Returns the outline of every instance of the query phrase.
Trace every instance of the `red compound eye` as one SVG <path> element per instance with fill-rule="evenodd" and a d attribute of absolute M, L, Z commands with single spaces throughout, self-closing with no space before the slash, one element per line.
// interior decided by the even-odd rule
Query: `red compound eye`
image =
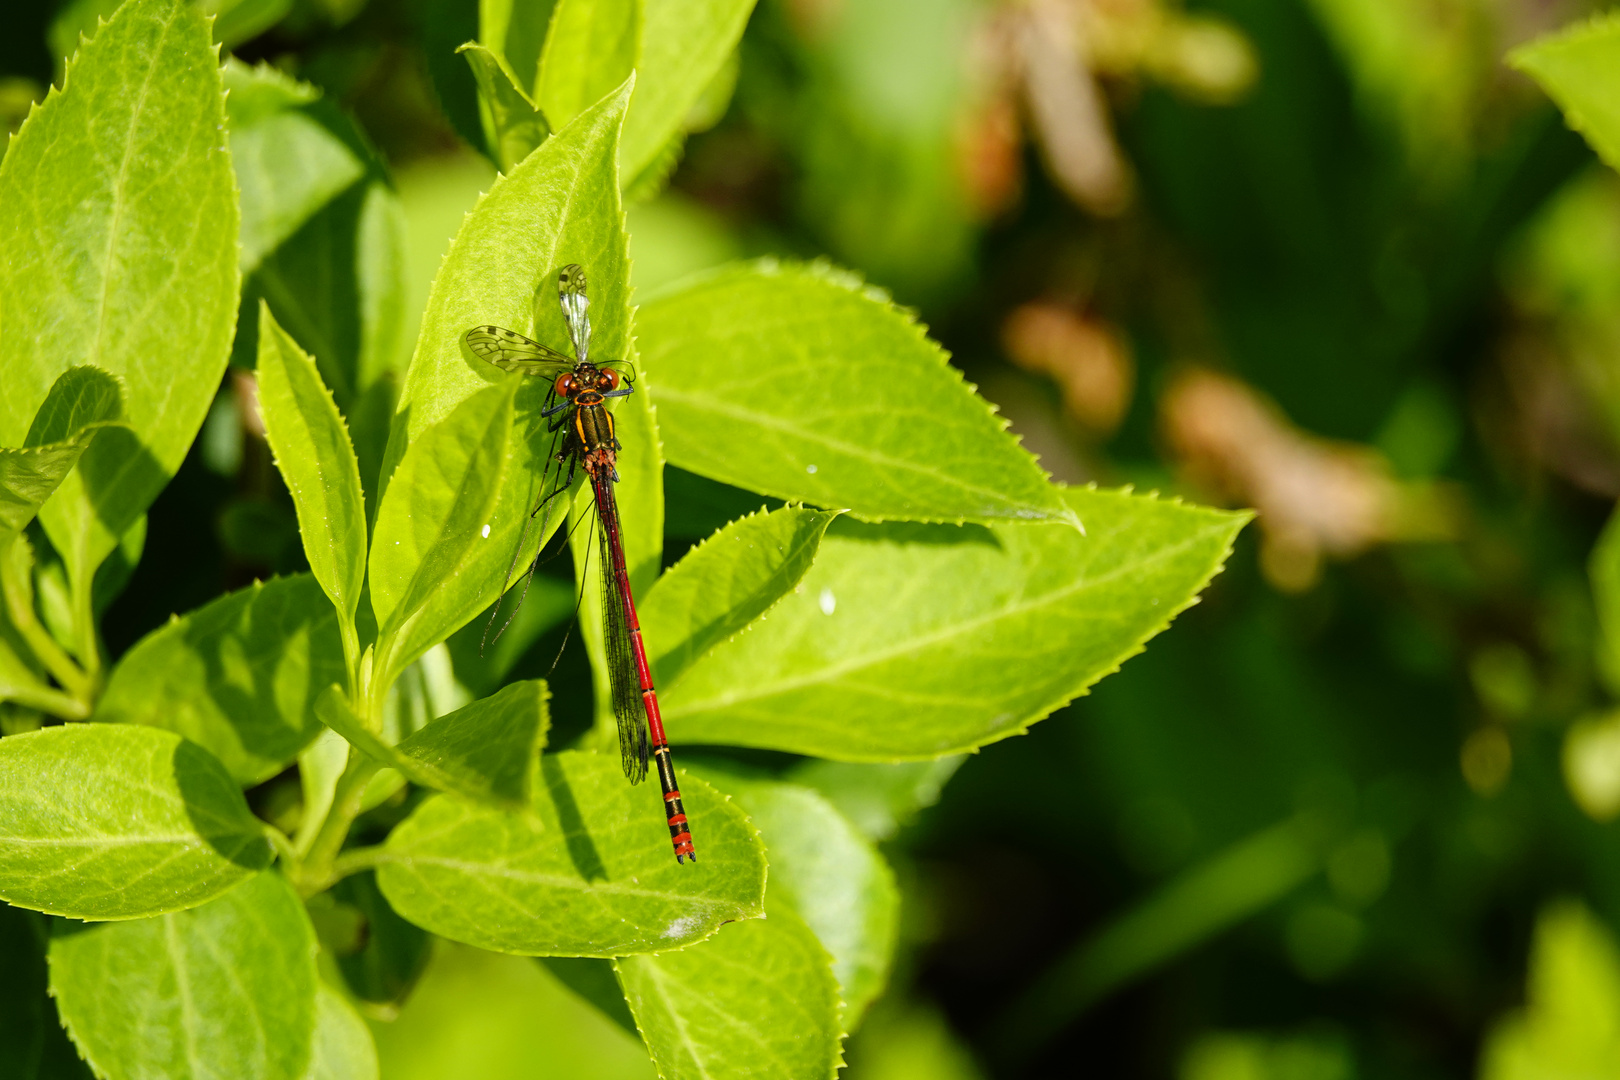
<path fill-rule="evenodd" d="M 564 373 L 557 378 L 554 387 L 556 394 L 561 397 L 567 398 L 572 395 L 574 384 L 574 376 L 570 373 Z"/>
<path fill-rule="evenodd" d="M 619 380 L 617 373 L 611 369 L 604 369 L 599 372 L 597 383 L 598 389 L 607 392 L 611 391 L 617 388 Z"/>

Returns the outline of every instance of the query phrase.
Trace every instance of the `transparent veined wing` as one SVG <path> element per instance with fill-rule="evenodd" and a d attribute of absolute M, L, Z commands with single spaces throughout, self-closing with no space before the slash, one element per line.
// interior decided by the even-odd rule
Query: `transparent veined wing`
<path fill-rule="evenodd" d="M 559 299 L 577 356 L 583 361 L 588 359 L 591 331 L 588 310 L 587 280 L 584 269 L 578 264 L 568 264 L 559 273 Z"/>
<path fill-rule="evenodd" d="M 474 355 L 504 370 L 531 375 L 551 377 L 573 369 L 574 361 L 564 354 L 508 329 L 486 324 L 469 330 L 465 336 L 466 345 Z"/>

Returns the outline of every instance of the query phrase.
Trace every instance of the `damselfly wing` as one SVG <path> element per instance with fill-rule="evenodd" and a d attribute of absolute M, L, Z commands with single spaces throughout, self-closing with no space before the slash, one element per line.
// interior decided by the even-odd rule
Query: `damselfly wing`
<path fill-rule="evenodd" d="M 466 332 L 466 344 L 474 355 L 506 371 L 553 379 L 542 413 L 553 436 L 540 498 L 531 518 L 571 487 L 577 472 L 583 468 L 592 494 L 603 602 L 604 644 L 624 773 L 633 785 L 645 778 L 650 757 L 655 764 L 677 861 L 696 858 L 664 730 L 629 581 L 614 485 L 618 480 L 617 456 L 621 449 L 605 400 L 635 392 L 633 373 L 622 377 L 614 368 L 625 361 L 592 362 L 589 351 L 591 334 L 586 276 L 582 267 L 571 263 L 559 272 L 559 300 L 575 354 L 573 358 L 508 329 L 483 325 Z"/>

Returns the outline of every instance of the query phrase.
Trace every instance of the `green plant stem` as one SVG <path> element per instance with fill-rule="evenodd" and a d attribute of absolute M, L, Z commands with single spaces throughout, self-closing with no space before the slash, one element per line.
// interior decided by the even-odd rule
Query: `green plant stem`
<path fill-rule="evenodd" d="M 301 894 L 309 896 L 325 890 L 335 881 L 334 864 L 353 822 L 361 811 L 365 792 L 370 781 L 380 768 L 380 764 L 351 746 L 347 768 L 337 784 L 331 807 L 297 874 L 296 882 Z"/>
<path fill-rule="evenodd" d="M 36 657 L 64 690 L 84 706 L 86 713 L 91 705 L 93 682 L 40 623 L 31 606 L 32 589 L 24 582 L 14 581 L 15 569 L 10 559 L 0 559 L 0 591 L 4 594 L 5 608 L 11 621 Z"/>
<path fill-rule="evenodd" d="M 92 682 L 101 668 L 101 662 L 93 604 L 93 590 L 94 568 L 78 572 L 89 560 L 85 558 L 77 558 L 74 563 L 71 584 L 73 607 L 72 615 L 74 635 L 78 648 L 78 657 L 80 664 Z"/>
<path fill-rule="evenodd" d="M 374 868 L 385 860 L 385 851 L 381 845 L 351 849 L 342 853 L 333 862 L 331 875 L 334 882 L 355 873 Z"/>
<path fill-rule="evenodd" d="M 291 869 L 299 865 L 299 856 L 290 839 L 279 829 L 274 826 L 267 824 L 264 831 L 266 837 L 283 863 L 285 868 Z"/>
<path fill-rule="evenodd" d="M 7 698 L 19 704 L 46 712 L 65 720 L 80 721 L 87 719 L 90 711 L 88 705 L 60 691 L 42 685 L 35 687 L 14 686 L 7 689 Z"/>

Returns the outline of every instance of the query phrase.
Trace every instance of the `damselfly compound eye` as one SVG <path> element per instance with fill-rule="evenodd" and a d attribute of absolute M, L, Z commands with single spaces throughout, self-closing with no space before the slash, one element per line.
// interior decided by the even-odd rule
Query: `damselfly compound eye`
<path fill-rule="evenodd" d="M 566 398 L 571 396 L 573 388 L 574 380 L 572 373 L 564 373 L 557 378 L 554 388 L 557 396 Z"/>
<path fill-rule="evenodd" d="M 611 391 L 617 388 L 619 380 L 617 373 L 611 369 L 604 369 L 600 371 L 597 383 L 597 388 L 602 391 L 607 392 Z"/>

